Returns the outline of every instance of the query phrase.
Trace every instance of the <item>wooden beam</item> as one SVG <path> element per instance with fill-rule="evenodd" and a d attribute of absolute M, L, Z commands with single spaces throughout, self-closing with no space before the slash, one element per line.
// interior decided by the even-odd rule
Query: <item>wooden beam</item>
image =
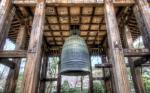
<path fill-rule="evenodd" d="M 147 61 L 148 63 L 149 57 L 139 57 L 141 58 L 134 59 L 134 65 L 135 67 L 140 66 L 146 63 Z"/>
<path fill-rule="evenodd" d="M 50 1 L 51 0 L 47 1 L 46 0 L 46 4 L 49 6 L 95 6 L 104 5 L 104 0 L 103 1 L 101 0 L 96 1 L 94 0 L 77 0 L 69 1 L 65 0 L 65 1 L 56 0 Z M 26 1 L 22 0 L 14 0 L 13 3 L 14 4 L 20 6 L 36 6 L 37 1 L 35 0 L 36 1 L 24 0 Z M 135 3 L 134 0 L 113 0 L 114 5 L 117 6 L 130 6 L 134 4 Z"/>
<path fill-rule="evenodd" d="M 131 55 L 135 54 L 134 55 L 137 53 L 129 53 L 130 54 L 128 58 L 128 62 L 130 67 L 131 74 L 134 86 L 136 93 L 145 93 L 144 86 L 141 78 L 142 78 L 140 74 L 141 73 L 139 69 L 139 67 L 135 67 L 135 64 L 133 63 L 135 63 L 133 58 L 131 58 Z M 125 41 L 123 42 L 126 42 L 125 47 L 128 48 L 133 48 L 133 41 L 131 33 L 128 27 L 129 26 L 124 26 L 126 25 L 122 26 L 125 28 L 122 29 L 124 34 L 124 39 Z M 143 50 L 147 52 L 148 51 L 149 53 L 149 50 L 145 49 L 142 49 L 142 51 L 140 50 L 136 50 L 135 52 L 136 52 L 138 51 L 137 55 L 138 54 L 142 52 L 142 54 L 143 54 Z M 131 51 L 128 52 L 133 52 L 134 52 L 135 51 L 129 50 Z"/>
<path fill-rule="evenodd" d="M 105 80 L 109 78 L 110 77 L 93 77 L 93 80 Z"/>
<path fill-rule="evenodd" d="M 128 77 L 127 70 L 125 65 L 123 51 L 121 42 L 119 32 L 118 26 L 117 22 L 116 17 L 114 6 L 112 2 L 112 0 L 105 0 L 105 6 L 104 4 L 105 12 L 104 10 L 105 14 L 105 18 L 107 30 L 108 42 L 109 47 L 110 49 L 109 53 L 110 57 L 109 55 L 112 64 L 112 68 L 114 76 L 114 81 L 116 88 L 116 93 L 130 93 Z"/>
<path fill-rule="evenodd" d="M 61 77 L 61 73 L 60 72 L 61 68 L 61 64 L 59 60 L 58 66 L 58 70 L 57 83 L 57 93 L 61 93 L 61 79 L 62 81 Z"/>
<path fill-rule="evenodd" d="M 43 50 L 44 51 L 43 56 L 42 66 L 41 70 L 41 74 L 40 78 L 41 78 L 40 82 L 39 93 L 45 93 L 45 88 L 46 90 L 45 86 L 46 88 L 46 82 L 43 81 L 44 78 L 46 78 L 47 74 L 48 61 L 48 57 L 47 53 Z"/>
<path fill-rule="evenodd" d="M 15 93 L 16 88 L 17 84 L 17 81 L 19 73 L 21 62 L 21 58 L 17 58 L 13 59 L 13 61 L 16 65 L 14 69 L 10 69 L 7 77 L 5 88 L 4 93 Z M 17 38 L 16 42 L 16 46 L 15 50 L 18 51 L 16 50 L 24 49 L 25 48 L 26 40 L 26 31 L 25 27 L 26 29 L 25 25 L 22 25 L 20 28 Z"/>
<path fill-rule="evenodd" d="M 12 8 L 12 2 L 11 1 L 13 0 L 1 0 L 0 7 L 0 48 L 2 48 L 4 44 L 4 42 L 8 34 L 10 26 L 12 20 L 15 13 L 14 14 L 15 10 L 13 9 Z M 10 23 L 8 23 L 9 21 Z M 7 20 L 8 19 L 10 20 Z"/>
<path fill-rule="evenodd" d="M 4 51 L 0 51 L 0 58 L 25 58 L 27 53 L 26 52 L 25 50 L 8 50 L 10 51 L 6 50 Z M 144 48 L 145 49 L 124 49 L 124 56 L 127 57 L 145 57 L 145 56 L 149 57 L 150 55 L 150 53 L 148 49 Z"/>
<path fill-rule="evenodd" d="M 111 84 L 111 78 L 107 79 L 104 79 L 105 93 L 112 93 L 113 92 Z M 103 77 L 108 78 L 108 75 L 110 78 L 110 69 L 108 68 L 103 68 Z M 106 56 L 104 55 L 101 56 L 102 62 L 103 64 L 107 64 L 106 67 L 112 67 L 112 65 L 108 64 L 108 61 L 106 61 Z"/>
<path fill-rule="evenodd" d="M 26 56 L 26 51 L 24 50 L 6 50 L 4 51 L 0 51 L 0 58 L 25 58 Z"/>
<path fill-rule="evenodd" d="M 27 55 L 27 62 L 25 68 L 24 74 L 24 78 L 22 86 L 22 92 L 20 93 L 37 93 L 38 88 L 39 84 L 39 79 L 40 69 L 41 61 L 42 51 L 41 46 L 42 48 L 43 32 L 44 28 L 45 12 L 45 0 L 37 0 L 37 3 L 35 11 L 34 18 L 33 22 L 32 27 L 30 38 L 28 50 Z"/>
<path fill-rule="evenodd" d="M 101 64 L 95 64 L 95 68 L 111 68 L 113 66 L 109 63 L 105 63 Z"/>
<path fill-rule="evenodd" d="M 108 68 L 112 68 L 112 64 L 110 63 L 106 64 L 95 64 L 95 68 Z M 146 64 L 134 65 L 136 66 L 149 67 L 150 67 L 150 64 L 148 63 L 144 63 Z M 128 63 L 127 62 L 126 67 L 130 67 Z M 107 66 L 110 65 L 109 67 Z M 102 67 L 102 66 L 103 66 L 104 67 Z"/>
<path fill-rule="evenodd" d="M 114 5 L 117 6 L 130 6 L 134 4 L 136 2 L 133 0 L 113 0 Z"/>
<path fill-rule="evenodd" d="M 43 78 L 45 79 L 41 79 L 41 81 L 48 82 L 53 81 L 57 81 L 57 78 Z"/>
<path fill-rule="evenodd" d="M 149 49 L 143 48 L 145 49 L 138 49 L 132 48 L 130 49 L 126 49 L 122 50 L 124 51 L 124 56 L 127 57 L 149 57 L 150 56 L 150 52 Z"/>
<path fill-rule="evenodd" d="M 93 77 L 92 70 L 93 72 L 92 67 L 92 62 L 91 64 L 92 60 L 90 63 L 90 68 L 89 81 L 89 87 L 88 91 L 90 91 L 87 93 L 93 93 Z"/>
<path fill-rule="evenodd" d="M 14 63 L 14 62 L 7 59 L 1 59 L 0 62 L 0 64 L 2 64 L 11 68 L 12 69 L 14 69 L 16 65 L 16 63 Z"/>
<path fill-rule="evenodd" d="M 146 48 L 149 48 L 150 50 L 150 42 L 149 44 L 150 38 L 150 9 L 149 4 L 147 0 L 135 0 L 136 2 L 136 4 L 134 8 L 133 9 L 136 19 L 138 23 L 138 26 L 142 34 L 144 43 Z"/>

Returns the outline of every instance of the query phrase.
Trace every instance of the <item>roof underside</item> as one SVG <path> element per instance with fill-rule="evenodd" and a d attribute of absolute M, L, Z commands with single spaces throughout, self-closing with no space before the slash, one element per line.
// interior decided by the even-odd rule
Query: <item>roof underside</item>
<path fill-rule="evenodd" d="M 54 47 L 58 47 L 61 48 L 64 43 L 65 39 L 70 36 L 69 35 L 70 25 L 80 25 L 80 36 L 84 38 L 88 46 L 93 48 L 97 48 L 97 45 L 102 45 L 102 44 L 106 38 L 106 27 L 104 15 L 104 6 L 102 5 L 97 6 L 99 5 L 92 4 L 87 6 L 83 5 L 73 4 L 62 5 L 56 4 L 58 5 L 47 5 L 45 10 L 46 10 L 45 24 L 44 29 L 44 40 L 46 41 L 50 48 Z M 33 6 L 16 6 L 17 10 L 15 17 L 12 24 L 11 30 L 8 37 L 13 41 L 15 42 L 19 28 L 20 24 L 20 20 L 27 19 L 29 20 L 28 25 L 29 23 L 27 40 L 29 40 L 30 30 L 31 32 L 32 23 L 34 15 L 35 7 Z M 139 29 L 138 31 L 137 23 L 135 19 L 135 17 L 131 8 L 130 7 L 132 6 L 128 6 L 120 7 L 119 6 L 115 8 L 116 12 L 117 19 L 120 17 L 127 17 L 127 25 L 129 26 L 132 33 L 133 38 L 136 39 L 140 34 Z M 120 31 L 121 35 L 123 34 Z"/>

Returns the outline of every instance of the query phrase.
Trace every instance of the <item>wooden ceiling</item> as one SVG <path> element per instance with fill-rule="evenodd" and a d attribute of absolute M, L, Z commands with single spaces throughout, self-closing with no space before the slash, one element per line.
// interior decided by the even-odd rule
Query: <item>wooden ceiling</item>
<path fill-rule="evenodd" d="M 65 5 L 61 5 L 58 4 L 54 5 L 47 5 L 45 10 L 46 12 L 45 22 L 44 29 L 44 39 L 47 43 L 50 48 L 53 47 L 62 47 L 66 38 L 69 37 L 70 27 L 70 25 L 80 25 L 80 36 L 85 39 L 86 42 L 89 47 L 91 47 L 95 48 L 95 46 L 100 45 L 103 43 L 106 38 L 106 26 L 104 16 L 104 9 L 103 5 L 98 5 L 92 4 L 87 6 L 85 5 L 77 5 L 79 4 L 73 5 L 69 4 Z M 15 17 L 12 23 L 11 30 L 10 30 L 8 38 L 15 42 L 20 25 L 22 21 L 19 20 L 30 20 L 25 24 L 28 24 L 28 28 L 27 33 L 28 31 L 27 40 L 29 40 L 30 33 L 32 26 L 33 17 L 34 17 L 35 6 L 23 6 L 19 5 L 14 7 L 17 9 Z M 123 16 L 130 16 L 127 24 L 129 26 L 132 33 L 132 35 L 134 39 L 138 37 L 140 35 L 134 15 L 131 9 L 129 8 L 129 10 L 120 15 Z M 116 14 L 117 18 L 119 18 L 118 14 L 120 11 L 121 10 L 119 6 L 117 6 L 116 9 Z M 121 8 L 130 7 L 131 6 L 129 6 L 124 6 Z M 131 15 L 129 14 L 130 12 L 131 14 Z"/>
<path fill-rule="evenodd" d="M 100 44 L 101 41 L 106 34 L 106 29 L 104 21 L 104 16 L 103 18 L 104 13 L 103 11 L 103 7 L 47 7 L 46 12 L 46 22 L 44 35 L 47 39 L 48 43 L 51 45 L 63 45 L 63 44 L 65 40 L 69 35 L 70 26 L 71 24 L 75 24 L 80 25 L 80 36 L 84 38 L 86 41 L 88 45 L 99 44 Z"/>
<path fill-rule="evenodd" d="M 65 6 L 48 6 L 45 11 L 46 11 L 45 23 L 44 30 L 44 36 L 49 45 L 54 46 L 62 46 L 66 38 L 69 37 L 70 33 L 70 25 L 80 25 L 80 36 L 84 38 L 88 45 L 99 45 L 103 39 L 106 34 L 106 26 L 104 20 L 104 13 L 103 6 L 92 6 L 88 7 L 84 6 L 85 7 L 73 6 Z M 16 17 L 16 19 L 14 19 L 9 36 L 15 41 L 16 37 L 16 35 L 19 30 L 20 23 L 19 22 Z M 18 12 L 19 16 L 26 14 L 23 11 L 25 8 L 28 13 L 27 15 L 33 15 L 34 13 L 35 8 L 31 7 L 18 7 L 17 9 L 19 13 Z M 31 28 L 32 22 L 29 23 L 30 30 L 31 30 Z M 30 33 L 30 31 L 28 32 Z"/>

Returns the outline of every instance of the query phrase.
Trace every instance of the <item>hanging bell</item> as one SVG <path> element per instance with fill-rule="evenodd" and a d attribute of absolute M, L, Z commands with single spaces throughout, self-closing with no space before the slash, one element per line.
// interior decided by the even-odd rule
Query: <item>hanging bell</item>
<path fill-rule="evenodd" d="M 86 75 L 90 73 L 90 61 L 88 49 L 85 42 L 80 36 L 76 35 L 72 34 L 74 35 L 72 35 L 68 38 L 66 40 L 63 46 L 62 52 L 61 55 L 61 73 L 62 75 L 75 76 L 81 76 Z"/>

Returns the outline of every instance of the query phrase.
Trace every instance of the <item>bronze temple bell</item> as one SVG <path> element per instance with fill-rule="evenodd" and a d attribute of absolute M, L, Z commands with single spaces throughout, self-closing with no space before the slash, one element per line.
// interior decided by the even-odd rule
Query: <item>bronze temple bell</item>
<path fill-rule="evenodd" d="M 84 39 L 79 36 L 79 27 L 78 25 L 74 25 L 72 26 L 71 27 L 71 36 L 68 38 L 66 40 L 63 46 L 61 56 L 61 73 L 62 75 L 75 76 L 81 76 L 86 75 L 90 73 L 90 59 L 88 49 L 86 44 L 84 40 Z"/>

